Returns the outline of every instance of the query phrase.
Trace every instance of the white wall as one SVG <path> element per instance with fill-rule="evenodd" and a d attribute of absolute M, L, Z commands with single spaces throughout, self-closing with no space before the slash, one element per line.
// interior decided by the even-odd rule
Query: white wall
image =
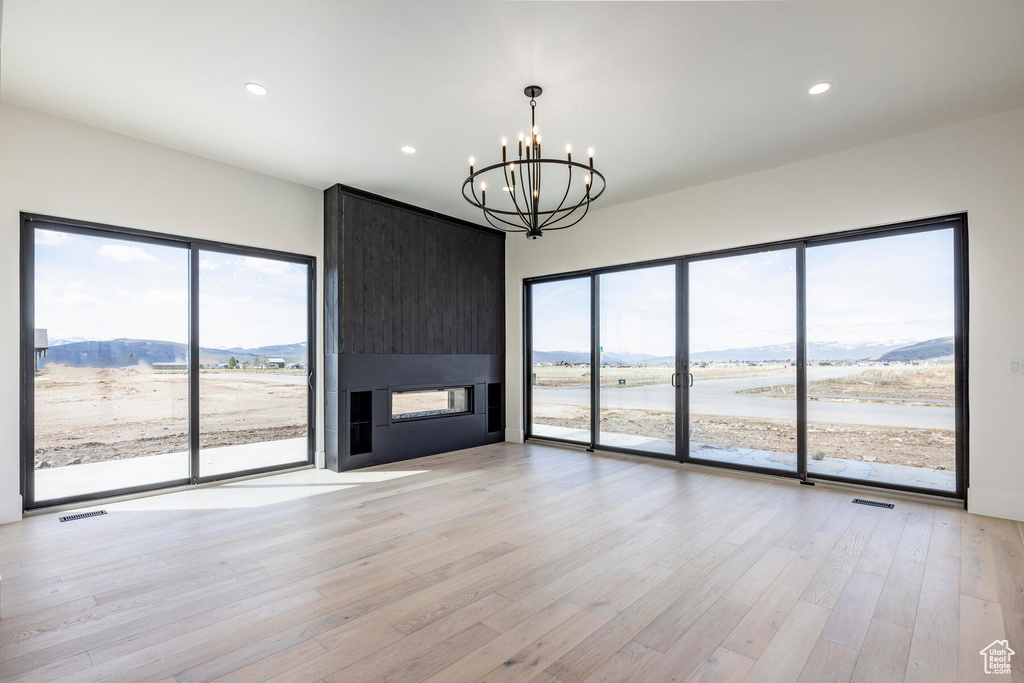
<path fill-rule="evenodd" d="M 5 247 L 0 254 L 0 356 L 7 360 L 0 365 L 0 523 L 20 519 L 19 464 L 19 257 L 21 211 L 116 225 L 316 256 L 321 269 L 323 237 L 322 192 L 316 190 L 19 107 L 0 103 L 0 241 Z M 322 423 L 322 391 L 318 391 L 318 423 Z M 321 286 L 316 310 L 322 312 Z"/>
<path fill-rule="evenodd" d="M 970 312 L 969 323 L 970 479 L 969 506 L 972 512 L 1024 520 L 1024 377 L 1008 375 L 1007 360 L 1024 354 L 1024 111 L 1019 109 L 779 168 L 596 211 L 575 228 L 531 241 L 512 235 L 507 243 L 507 393 L 509 440 L 522 440 L 522 281 L 525 277 L 706 251 L 892 223 L 962 211 L 968 211 Z"/>

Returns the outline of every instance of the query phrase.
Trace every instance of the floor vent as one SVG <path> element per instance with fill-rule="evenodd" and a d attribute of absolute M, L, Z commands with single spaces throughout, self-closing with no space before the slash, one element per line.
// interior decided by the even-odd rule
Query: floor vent
<path fill-rule="evenodd" d="M 885 508 L 890 509 L 894 509 L 894 504 L 856 498 L 852 502 L 856 504 L 860 504 L 875 507 Z"/>
<path fill-rule="evenodd" d="M 100 510 L 98 511 L 94 511 L 65 516 L 60 517 L 58 521 L 64 522 L 82 519 L 96 516 L 105 515 L 108 513 L 104 510 Z"/>

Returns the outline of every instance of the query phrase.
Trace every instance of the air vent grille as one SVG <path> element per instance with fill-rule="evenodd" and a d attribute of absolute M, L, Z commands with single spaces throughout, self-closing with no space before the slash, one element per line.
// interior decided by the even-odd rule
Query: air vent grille
<path fill-rule="evenodd" d="M 889 503 L 885 503 L 877 501 L 855 498 L 852 502 L 856 504 L 866 505 L 868 506 L 892 509 L 894 508 L 894 504 Z"/>
<path fill-rule="evenodd" d="M 59 522 L 64 522 L 71 521 L 108 514 L 105 510 L 100 510 L 98 511 L 94 511 L 59 517 Z"/>

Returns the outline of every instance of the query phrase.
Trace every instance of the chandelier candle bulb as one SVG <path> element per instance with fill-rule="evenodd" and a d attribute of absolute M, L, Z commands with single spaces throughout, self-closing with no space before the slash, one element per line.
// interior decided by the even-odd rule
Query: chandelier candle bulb
<path fill-rule="evenodd" d="M 506 147 L 507 139 L 503 137 L 501 141 L 502 145 L 502 161 L 505 162 L 506 160 Z"/>
<path fill-rule="evenodd" d="M 474 167 L 475 159 L 474 157 L 470 157 L 469 160 L 470 171 L 470 175 L 473 175 L 474 171 Z"/>

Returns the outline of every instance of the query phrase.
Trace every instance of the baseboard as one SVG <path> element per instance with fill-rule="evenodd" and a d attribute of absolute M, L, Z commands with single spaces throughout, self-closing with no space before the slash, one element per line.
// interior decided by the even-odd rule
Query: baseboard
<path fill-rule="evenodd" d="M 513 429 L 505 429 L 505 441 L 515 443 L 524 443 L 524 434 L 523 430 Z"/>
<path fill-rule="evenodd" d="M 970 487 L 968 491 L 968 512 L 975 514 L 1019 521 L 1024 521 L 1024 496 L 1017 494 L 1012 494 Z"/>
<path fill-rule="evenodd" d="M 22 520 L 23 504 L 21 495 L 4 498 L 0 498 L 0 524 L 18 521 Z"/>

